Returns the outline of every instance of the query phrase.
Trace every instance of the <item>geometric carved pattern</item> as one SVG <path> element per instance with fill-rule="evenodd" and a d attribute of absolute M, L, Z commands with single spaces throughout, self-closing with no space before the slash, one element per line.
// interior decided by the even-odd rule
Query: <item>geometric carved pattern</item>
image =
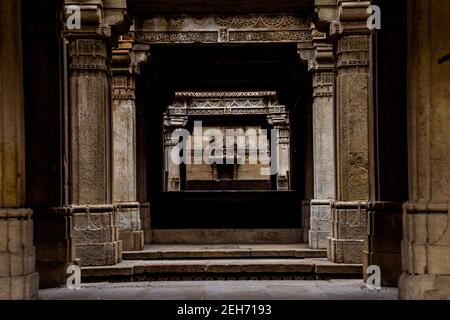
<path fill-rule="evenodd" d="M 273 28 L 285 28 L 308 29 L 310 26 L 310 20 L 299 16 L 291 15 L 273 15 L 267 14 L 261 15 L 252 14 L 248 15 L 223 15 L 213 16 L 212 19 L 217 26 L 224 28 L 240 29 L 247 28 L 264 28 L 268 29 Z M 205 26 L 211 17 L 192 17 L 179 15 L 177 16 L 170 16 L 165 18 L 168 24 L 173 27 L 181 27 L 190 22 L 198 26 Z"/>
<path fill-rule="evenodd" d="M 161 16 L 154 16 L 144 21 L 141 26 L 127 37 L 134 37 L 138 41 L 149 43 L 193 43 L 197 42 L 206 43 L 232 42 L 310 42 L 312 39 L 310 27 L 312 19 L 308 16 L 265 14 L 253 14 L 248 15 L 230 15 L 226 16 L 222 15 L 216 16 L 210 15 L 199 17 L 186 15 L 172 16 L 167 17 Z"/>
<path fill-rule="evenodd" d="M 314 97 L 333 97 L 333 90 L 335 78 L 335 74 L 334 73 L 330 73 L 322 72 L 324 73 L 316 72 L 313 77 Z"/>
<path fill-rule="evenodd" d="M 212 115 L 240 115 L 257 114 L 261 115 L 282 114 L 286 114 L 286 107 L 278 104 L 275 92 L 178 92 L 172 105 L 168 109 L 168 116 L 196 116 L 201 115 L 205 116 Z"/>

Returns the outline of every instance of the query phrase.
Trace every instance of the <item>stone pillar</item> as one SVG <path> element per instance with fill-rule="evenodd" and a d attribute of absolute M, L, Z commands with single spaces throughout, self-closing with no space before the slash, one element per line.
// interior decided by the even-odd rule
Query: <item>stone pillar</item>
<path fill-rule="evenodd" d="M 335 136 L 335 112 L 334 93 L 335 79 L 333 55 L 333 46 L 316 40 L 315 45 L 315 57 L 310 63 L 310 69 L 313 73 L 314 102 L 313 103 L 313 133 L 314 177 L 314 198 L 311 202 L 311 216 L 310 221 L 309 244 L 311 248 L 327 248 L 328 240 L 331 230 L 331 203 L 335 200 L 336 194 Z M 316 32 L 317 38 L 321 40 L 325 38 L 325 34 L 321 35 Z"/>
<path fill-rule="evenodd" d="M 187 116 L 176 116 L 164 115 L 164 142 L 165 172 L 166 176 L 165 181 L 165 191 L 181 191 L 181 186 L 180 165 L 174 163 L 171 159 L 171 155 L 173 148 L 179 144 L 179 139 L 173 139 L 172 136 L 173 132 L 179 128 L 184 127 L 187 123 Z"/>
<path fill-rule="evenodd" d="M 121 261 L 122 243 L 119 239 L 116 212 L 112 197 L 112 175 L 111 90 L 111 46 L 114 40 L 113 32 L 123 27 L 125 32 L 128 28 L 124 14 L 126 7 L 126 1 L 117 1 L 113 3 L 106 1 L 88 1 L 89 5 L 81 5 L 81 29 L 65 30 L 65 35 L 69 43 L 68 49 L 70 66 L 70 153 L 70 199 L 74 212 L 74 229 L 75 257 L 81 259 L 81 265 L 112 265 Z M 67 0 L 66 5 L 78 3 Z"/>
<path fill-rule="evenodd" d="M 119 44 L 119 48 L 113 51 L 113 108 L 112 112 L 113 122 L 113 169 L 114 173 L 113 194 L 113 199 L 118 208 L 117 215 L 117 219 L 119 230 L 119 239 L 122 240 L 123 250 L 130 251 L 139 251 L 143 249 L 144 245 L 144 234 L 142 230 L 139 204 L 137 200 L 136 163 L 136 135 L 135 74 L 130 65 L 130 51 L 132 48 L 132 41 L 123 40 Z"/>
<path fill-rule="evenodd" d="M 290 187 L 289 175 L 290 173 L 290 135 L 289 118 L 288 114 L 284 113 L 270 115 L 268 118 L 269 123 L 273 125 L 273 129 L 278 130 L 278 140 L 276 154 L 277 152 L 277 166 L 278 170 L 277 179 L 277 191 L 288 191 Z"/>
<path fill-rule="evenodd" d="M 0 299 L 33 299 L 38 297 L 38 275 L 35 271 L 35 249 L 33 245 L 33 228 L 32 211 L 24 208 L 25 202 L 25 153 L 24 124 L 23 86 L 22 71 L 21 1 L 13 0 L 0 1 L 0 146 Z"/>
<path fill-rule="evenodd" d="M 339 21 L 335 21 L 331 26 L 331 32 L 337 39 L 337 103 L 336 110 L 337 132 L 337 201 L 332 204 L 332 229 L 328 247 L 328 257 L 331 261 L 339 263 L 361 263 L 364 240 L 366 236 L 366 215 L 371 193 L 371 185 L 373 177 L 370 173 L 371 140 L 369 133 L 371 129 L 371 118 L 369 76 L 370 33 L 366 23 L 368 18 L 367 9 L 368 2 L 339 1 Z"/>
<path fill-rule="evenodd" d="M 145 103 L 145 99 L 141 99 L 141 104 L 137 104 L 139 100 L 135 100 L 136 106 L 136 161 L 137 177 L 136 181 L 137 185 L 137 199 L 139 202 L 141 218 L 141 224 L 144 235 L 144 243 L 152 243 L 152 235 L 150 213 L 150 203 L 148 202 L 147 181 L 147 169 L 148 164 L 147 155 L 148 151 L 147 146 L 147 122 L 146 111 L 144 107 Z M 141 67 L 148 59 L 150 55 L 150 45 L 138 44 L 134 43 L 131 55 L 131 64 L 134 71 L 139 76 Z"/>
<path fill-rule="evenodd" d="M 450 299 L 450 229 L 449 225 L 450 175 L 450 164 L 449 160 L 450 148 L 450 107 L 449 103 L 450 89 L 450 61 L 441 60 L 448 52 L 448 40 L 450 36 L 450 21 L 448 17 L 450 1 L 412 0 L 408 4 L 408 125 L 410 201 L 404 205 L 403 224 L 402 257 L 403 273 L 399 282 L 399 296 L 403 299 Z"/>

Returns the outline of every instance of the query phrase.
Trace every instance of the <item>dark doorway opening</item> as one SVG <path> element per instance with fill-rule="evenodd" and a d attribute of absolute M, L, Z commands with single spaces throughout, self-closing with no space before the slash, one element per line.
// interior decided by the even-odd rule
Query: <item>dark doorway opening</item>
<path fill-rule="evenodd" d="M 312 81 L 305 64 L 298 58 L 296 44 L 253 45 L 215 45 L 193 44 L 191 45 L 154 45 L 151 49 L 151 57 L 143 68 L 137 83 L 138 131 L 146 134 L 138 137 L 138 153 L 145 153 L 145 157 L 138 154 L 138 166 L 143 173 L 138 172 L 138 176 L 146 172 L 146 181 L 138 186 L 140 195 L 145 195 L 151 204 L 152 229 L 164 229 L 279 228 L 300 228 L 302 224 L 301 209 L 301 200 L 310 199 L 312 180 L 312 161 L 308 161 L 308 157 L 312 157 L 311 118 Z M 291 191 L 223 191 L 163 192 L 164 174 L 163 153 L 163 112 L 172 103 L 176 91 L 277 91 L 279 103 L 286 106 L 289 110 L 291 133 L 290 172 L 291 180 Z M 251 117 L 245 118 L 241 121 L 252 121 Z"/>

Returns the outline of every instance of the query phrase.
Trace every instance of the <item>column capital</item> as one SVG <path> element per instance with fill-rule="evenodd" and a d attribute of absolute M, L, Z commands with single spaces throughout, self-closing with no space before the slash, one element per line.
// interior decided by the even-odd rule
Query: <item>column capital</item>
<path fill-rule="evenodd" d="M 66 22 L 63 29 L 64 34 L 67 39 L 82 38 L 106 38 L 112 40 L 114 43 L 117 39 L 117 35 L 119 35 L 127 32 L 131 24 L 131 21 L 127 13 L 127 5 L 126 0 L 64 0 L 64 8 L 66 21 L 74 13 L 68 9 L 71 7 L 77 7 L 80 11 L 80 28 L 69 28 Z"/>
<path fill-rule="evenodd" d="M 131 60 L 132 51 L 134 40 L 132 39 L 125 39 L 121 38 L 118 43 L 118 47 L 112 50 L 112 71 L 113 77 L 112 86 L 113 100 L 135 100 L 135 79 L 136 73 L 132 65 Z"/>
<path fill-rule="evenodd" d="M 344 0 L 337 0 L 337 4 L 338 8 L 337 15 L 336 19 L 330 22 L 330 35 L 345 35 L 366 34 L 370 34 L 371 30 L 367 26 L 367 21 L 370 15 L 367 10 L 373 1 L 370 0 L 366 1 Z"/>

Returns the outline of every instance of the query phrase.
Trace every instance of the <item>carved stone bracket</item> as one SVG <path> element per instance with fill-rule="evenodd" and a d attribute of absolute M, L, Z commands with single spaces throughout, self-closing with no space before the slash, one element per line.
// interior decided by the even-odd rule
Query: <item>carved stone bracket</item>
<path fill-rule="evenodd" d="M 371 5 L 371 1 L 338 0 L 338 12 L 336 20 L 331 21 L 330 26 L 330 35 L 342 35 L 369 34 L 371 32 L 367 26 L 367 21 L 370 15 L 367 11 L 367 8 Z"/>
<path fill-rule="evenodd" d="M 99 37 L 110 39 L 115 42 L 118 38 L 116 37 L 120 34 L 126 33 L 130 25 L 130 20 L 127 14 L 127 5 L 126 0 L 64 0 L 65 9 L 71 6 L 77 6 L 80 10 L 80 14 L 81 22 L 80 29 L 75 28 L 71 29 L 66 25 L 64 25 L 64 34 L 67 39 L 76 38 Z M 67 20 L 73 12 L 65 10 L 65 19 Z"/>

